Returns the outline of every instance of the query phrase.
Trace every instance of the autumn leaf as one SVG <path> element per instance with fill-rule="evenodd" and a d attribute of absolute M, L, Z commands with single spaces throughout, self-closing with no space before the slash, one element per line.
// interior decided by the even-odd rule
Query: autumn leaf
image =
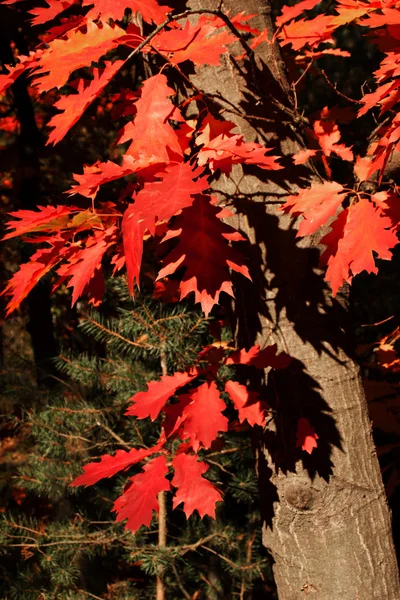
<path fill-rule="evenodd" d="M 82 485 L 88 486 L 93 485 L 104 478 L 109 478 L 146 458 L 159 451 L 161 447 L 159 444 L 151 448 L 131 449 L 130 451 L 118 450 L 114 456 L 108 455 L 103 455 L 99 462 L 93 462 L 88 464 L 83 467 L 83 473 L 73 480 L 70 486 L 74 487 Z"/>
<path fill-rule="evenodd" d="M 343 239 L 339 243 L 339 251 L 348 255 L 349 265 L 353 276 L 365 270 L 370 273 L 377 273 L 373 252 L 376 252 L 378 258 L 387 260 L 391 259 L 392 254 L 390 250 L 398 243 L 397 235 L 390 229 L 392 225 L 390 219 L 386 217 L 382 217 L 379 211 L 373 207 L 372 203 L 362 200 L 350 208 Z"/>
<path fill-rule="evenodd" d="M 302 215 L 303 219 L 298 229 L 297 237 L 308 235 L 315 232 L 318 228 L 326 224 L 330 217 L 334 215 L 345 198 L 346 191 L 339 183 L 326 181 L 323 183 L 313 183 L 310 188 L 302 190 L 296 195 L 288 196 L 282 210 L 292 215 Z"/>
<path fill-rule="evenodd" d="M 210 197 L 198 195 L 190 208 L 184 209 L 181 215 L 177 217 L 174 227 L 175 235 L 179 235 L 179 243 L 167 256 L 163 261 L 165 265 L 158 275 L 157 280 L 161 279 L 172 274 L 180 267 L 187 267 L 181 279 L 180 288 L 181 300 L 193 291 L 195 295 L 195 302 L 200 302 L 207 317 L 214 304 L 218 303 L 220 293 L 225 292 L 233 297 L 233 292 L 228 267 L 250 279 L 249 273 L 240 254 L 230 246 L 226 238 L 234 232 L 232 228 L 222 222 L 217 216 L 220 210 L 212 204 Z"/>
<path fill-rule="evenodd" d="M 79 194 L 91 199 L 95 198 L 101 185 L 123 177 L 136 171 L 136 166 L 132 158 L 124 156 L 122 165 L 109 161 L 103 163 L 99 161 L 92 165 L 83 167 L 83 174 L 73 174 L 73 178 L 75 182 L 73 186 L 67 193 L 71 195 Z"/>
<path fill-rule="evenodd" d="M 97 25 L 92 22 L 88 22 L 86 34 L 78 29 L 68 32 L 65 39 L 55 39 L 49 43 L 48 47 L 39 59 L 35 75 L 42 75 L 34 83 L 40 92 L 45 92 L 55 87 L 59 88 L 66 83 L 71 73 L 81 67 L 90 66 L 92 62 L 97 60 L 118 44 L 118 39 L 125 35 L 125 31 L 116 25 L 112 27 L 104 23 Z"/>
<path fill-rule="evenodd" d="M 128 279 L 129 291 L 133 294 L 135 279 L 138 285 L 142 258 L 144 233 L 147 229 L 151 235 L 155 234 L 156 224 L 160 221 L 168 221 L 176 214 L 193 203 L 195 195 L 205 191 L 209 186 L 200 169 L 193 171 L 189 163 L 179 163 L 170 165 L 157 175 L 158 180 L 146 183 L 143 188 L 134 198 L 134 203 L 129 205 L 123 216 L 122 225 L 122 232 Z"/>
<path fill-rule="evenodd" d="M 56 272 L 65 279 L 71 277 L 67 286 L 73 288 L 72 299 L 72 306 L 81 297 L 90 281 L 95 275 L 96 270 L 100 267 L 103 256 L 107 250 L 116 240 L 112 238 L 116 228 L 113 226 L 97 237 L 89 239 L 84 247 L 73 254 L 68 263 L 64 265 Z"/>
<path fill-rule="evenodd" d="M 167 14 L 174 9 L 155 0 L 83 0 L 83 6 L 94 5 L 87 15 L 88 18 L 96 19 L 99 15 L 103 22 L 109 19 L 120 20 L 123 18 L 125 9 L 129 8 L 133 14 L 140 13 L 144 21 L 158 25 L 166 20 Z"/>
<path fill-rule="evenodd" d="M 211 482 L 202 476 L 207 472 L 209 467 L 205 464 L 198 461 L 196 456 L 182 453 L 178 455 L 173 459 L 172 463 L 175 473 L 171 483 L 177 490 L 173 500 L 173 507 L 174 509 L 182 503 L 184 504 L 183 509 L 188 519 L 196 509 L 202 519 L 207 514 L 215 519 L 216 502 L 222 501 L 222 495 Z"/>
<path fill-rule="evenodd" d="M 292 156 L 294 164 L 297 165 L 305 164 L 311 157 L 315 156 L 315 155 L 317 151 L 312 149 L 307 149 L 299 152 L 293 155 Z"/>
<path fill-rule="evenodd" d="M 113 63 L 107 63 L 105 69 L 93 69 L 94 80 L 89 80 L 79 79 L 77 87 L 77 93 L 64 96 L 54 104 L 54 107 L 64 112 L 54 115 L 47 125 L 53 129 L 48 138 L 47 144 L 55 144 L 62 140 L 69 130 L 79 119 L 88 106 L 93 102 L 125 62 L 118 60 Z"/>
<path fill-rule="evenodd" d="M 19 61 L 15 66 L 9 65 L 5 65 L 9 72 L 0 74 L 0 93 L 3 94 L 22 74 L 27 73 L 29 69 L 33 69 L 37 66 L 36 64 L 40 57 L 43 52 L 39 50 L 35 52 L 31 52 L 28 56 L 20 55 L 19 57 Z"/>
<path fill-rule="evenodd" d="M 160 492 L 170 490 L 170 484 L 165 476 L 169 473 L 165 456 L 160 456 L 153 459 L 143 467 L 143 472 L 136 475 L 130 478 L 130 486 L 116 501 L 112 510 L 117 512 L 116 522 L 127 520 L 125 528 L 133 532 L 137 531 L 142 525 L 149 526 L 154 511 L 158 512 L 159 506 L 157 497 Z"/>
<path fill-rule="evenodd" d="M 75 207 L 59 206 L 55 207 L 49 206 L 37 206 L 38 211 L 28 210 L 20 210 L 9 214 L 19 220 L 9 221 L 7 224 L 7 228 L 15 231 L 8 232 L 2 239 L 5 240 L 28 233 L 47 232 L 47 233 L 60 231 L 69 221 L 69 216 Z"/>
<path fill-rule="evenodd" d="M 337 123 L 322 118 L 315 121 L 313 125 L 314 133 L 323 152 L 327 157 L 334 153 L 341 157 L 344 160 L 353 161 L 354 157 L 351 148 L 346 147 L 344 144 L 338 144 L 341 138 L 341 134 Z"/>
<path fill-rule="evenodd" d="M 285 24 L 301 15 L 305 10 L 311 10 L 321 2 L 321 0 L 303 0 L 292 6 L 283 6 L 281 13 L 275 20 L 276 26 L 279 28 Z"/>
<path fill-rule="evenodd" d="M 234 164 L 246 164 L 255 165 L 263 169 L 276 170 L 284 168 L 276 162 L 278 157 L 266 155 L 271 149 L 264 147 L 257 143 L 253 142 L 245 142 L 242 135 L 227 135 L 223 133 L 206 143 L 203 135 L 204 145 L 199 152 L 198 159 L 198 163 L 200 166 L 208 164 L 212 172 L 220 169 L 222 173 L 229 174 Z"/>
<path fill-rule="evenodd" d="M 236 350 L 225 360 L 225 364 L 229 365 L 236 364 L 251 366 L 262 369 L 270 367 L 277 369 L 286 368 L 292 360 L 290 356 L 283 352 L 278 354 L 277 351 L 277 345 L 275 344 L 261 349 L 259 345 L 252 346 L 249 350 L 243 349 Z"/>
<path fill-rule="evenodd" d="M 314 448 L 318 447 L 317 441 L 319 437 L 314 430 L 307 418 L 301 417 L 298 423 L 296 438 L 296 447 L 301 447 L 303 451 L 311 454 Z"/>
<path fill-rule="evenodd" d="M 166 375 L 162 376 L 160 381 L 153 381 L 149 383 L 147 391 L 140 392 L 136 394 L 129 400 L 133 402 L 131 407 L 126 411 L 125 415 L 135 416 L 140 419 L 150 417 L 153 422 L 156 419 L 168 400 L 175 394 L 178 389 L 191 382 L 198 375 L 197 371 L 193 371 L 187 372 L 177 372 L 172 375 Z"/>
<path fill-rule="evenodd" d="M 168 61 L 172 64 L 178 64 L 188 60 L 192 61 L 196 65 L 216 65 L 220 64 L 220 56 L 226 52 L 226 47 L 237 39 L 231 32 L 225 31 L 219 32 L 213 23 L 213 19 L 204 15 L 199 19 L 198 23 L 194 25 L 187 20 L 183 30 L 173 29 L 160 33 L 151 44 L 158 52 L 168 55 Z"/>
<path fill-rule="evenodd" d="M 17 272 L 12 276 L 7 285 L 1 293 L 1 295 L 12 296 L 6 308 L 6 312 L 7 316 L 19 307 L 23 299 L 25 299 L 41 278 L 49 272 L 62 258 L 60 251 L 65 242 L 62 240 L 57 242 L 53 237 L 51 248 L 39 249 L 32 255 L 29 262 L 22 264 Z"/>
<path fill-rule="evenodd" d="M 268 407 L 264 401 L 260 399 L 258 393 L 248 391 L 246 386 L 231 380 L 226 383 L 225 390 L 228 394 L 239 414 L 239 420 L 242 424 L 246 419 L 250 426 L 258 425 L 261 426 L 265 425 L 266 419 L 266 410 Z"/>
<path fill-rule="evenodd" d="M 43 0 L 47 3 L 47 7 L 36 7 L 30 10 L 30 14 L 34 15 L 34 19 L 32 19 L 32 25 L 40 25 L 54 19 L 61 13 L 77 2 L 79 0 Z"/>
<path fill-rule="evenodd" d="M 378 269 L 375 264 L 374 252 L 379 258 L 389 260 L 392 255 L 391 250 L 398 242 L 395 232 L 391 229 L 392 225 L 391 220 L 385 216 L 367 200 L 362 199 L 357 203 L 352 205 L 346 214 L 341 213 L 339 222 L 332 223 L 332 232 L 322 239 L 321 243 L 327 245 L 327 249 L 320 259 L 329 266 L 325 278 L 331 285 L 334 296 L 337 293 L 343 282 L 351 282 L 353 276 L 365 270 L 369 273 L 377 273 Z"/>
<path fill-rule="evenodd" d="M 137 113 L 130 132 L 133 141 L 125 153 L 137 160 L 142 168 L 155 163 L 169 163 L 174 157 L 182 159 L 183 155 L 177 134 L 168 121 L 175 108 L 173 104 L 169 98 L 177 93 L 168 86 L 166 76 L 161 73 L 146 80 L 141 89 L 141 98 L 136 102 Z"/>
<path fill-rule="evenodd" d="M 183 409 L 182 414 L 185 418 L 182 427 L 183 428 L 182 437 L 184 439 L 188 437 L 195 452 L 201 447 L 210 448 L 211 444 L 217 437 L 219 432 L 224 432 L 228 430 L 228 420 L 221 412 L 226 409 L 225 403 L 221 398 L 217 387 L 214 381 L 206 382 L 188 393 L 190 400 Z"/>

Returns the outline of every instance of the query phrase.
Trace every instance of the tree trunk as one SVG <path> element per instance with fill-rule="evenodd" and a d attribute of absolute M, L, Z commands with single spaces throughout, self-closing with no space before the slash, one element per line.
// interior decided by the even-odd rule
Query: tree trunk
<path fill-rule="evenodd" d="M 265 171 L 236 168 L 230 181 L 223 176 L 215 182 L 215 188 L 237 211 L 236 224 L 250 239 L 249 265 L 254 282 L 245 287 L 240 281 L 236 306 L 238 340 L 247 347 L 255 342 L 265 345 L 275 341 L 295 359 L 289 369 L 258 383 L 277 412 L 277 417 L 263 434 L 258 447 L 258 467 L 263 513 L 263 541 L 274 561 L 274 572 L 280 600 L 300 600 L 309 595 L 317 600 L 397 600 L 400 596 L 398 573 L 391 531 L 391 519 L 372 436 L 366 401 L 357 365 L 353 358 L 348 336 L 346 298 L 333 301 L 318 269 L 319 252 L 316 239 L 299 241 L 291 221 L 276 210 L 286 195 L 294 190 L 301 176 L 303 186 L 318 173 L 298 167 L 292 168 L 288 160 L 285 170 L 267 173 L 274 181 L 266 179 Z M 224 118 L 234 121 L 247 140 L 257 139 L 267 146 L 280 147 L 283 154 L 293 153 L 302 147 L 301 120 L 293 109 L 281 57 L 277 48 L 264 44 L 257 49 L 257 58 L 245 73 L 233 59 L 223 58 L 223 67 L 199 69 L 190 79 L 210 97 L 210 109 L 219 110 Z M 257 14 L 252 23 L 271 32 L 270 5 L 264 0 L 224 0 L 223 9 L 233 15 L 244 10 Z M 301 415 L 308 418 L 319 436 L 318 447 L 310 456 L 296 448 L 296 426 Z M 191 0 L 189 7 L 218 9 L 220 0 Z"/>

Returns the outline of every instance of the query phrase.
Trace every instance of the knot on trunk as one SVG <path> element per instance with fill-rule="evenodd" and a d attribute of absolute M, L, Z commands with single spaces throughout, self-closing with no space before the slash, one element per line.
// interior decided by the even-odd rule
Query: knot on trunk
<path fill-rule="evenodd" d="M 289 505 L 295 509 L 304 511 L 309 510 L 313 507 L 314 501 L 313 493 L 309 481 L 295 479 L 291 481 L 287 481 L 284 487 L 284 498 Z"/>

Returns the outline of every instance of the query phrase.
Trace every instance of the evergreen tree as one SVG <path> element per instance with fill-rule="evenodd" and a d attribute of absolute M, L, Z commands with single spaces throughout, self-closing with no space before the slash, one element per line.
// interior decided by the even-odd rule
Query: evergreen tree
<path fill-rule="evenodd" d="M 253 457 L 247 429 L 236 422 L 224 446 L 218 439 L 205 459 L 210 468 L 206 475 L 225 492 L 224 503 L 219 505 L 217 522 L 194 515 L 187 521 L 182 509 L 172 510 L 166 497 L 166 524 L 161 509 L 148 530 L 142 528 L 134 535 L 113 521 L 112 505 L 126 483 L 125 473 L 88 488 L 69 488 L 69 484 L 81 471 L 82 465 L 104 454 L 115 454 L 116 450 L 152 446 L 157 442 L 160 430 L 159 423 L 123 416 L 127 401 L 150 380 L 193 364 L 200 350 L 211 341 L 210 324 L 202 315 L 184 305 L 164 304 L 142 295 L 132 302 L 123 280 L 113 280 L 102 314 L 93 311 L 80 322 L 80 334 L 87 339 L 85 352 L 63 351 L 56 364 L 61 374 L 59 386 L 47 394 L 37 390 L 34 378 L 28 391 L 25 367 L 7 373 L 8 389 L 25 407 L 25 415 L 14 419 L 15 435 L 24 439 L 25 460 L 16 473 L 10 472 L 2 491 L 22 489 L 22 500 L 14 497 L 4 515 L 1 541 L 6 549 L 1 576 L 4 588 L 2 597 L 13 600 L 108 598 L 113 599 L 155 598 L 157 582 L 161 581 L 168 599 L 274 598 L 267 554 L 261 544 L 258 496 Z M 231 341 L 228 329 L 221 328 L 221 344 Z M 166 526 L 168 534 L 165 546 L 159 533 Z M 222 380 L 230 375 L 225 366 L 220 373 Z"/>

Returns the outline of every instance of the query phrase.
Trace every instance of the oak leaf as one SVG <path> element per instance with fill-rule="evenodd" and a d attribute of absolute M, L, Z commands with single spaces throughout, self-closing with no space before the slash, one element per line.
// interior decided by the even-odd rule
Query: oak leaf
<path fill-rule="evenodd" d="M 235 36 L 230 32 L 224 31 L 218 32 L 211 18 L 203 15 L 195 25 L 186 20 L 184 30 L 172 29 L 161 33 L 153 40 L 152 45 L 158 52 L 168 55 L 169 62 L 173 64 L 178 64 L 187 60 L 191 61 L 196 65 L 220 65 L 220 55 L 226 53 L 228 45 L 236 40 Z"/>
<path fill-rule="evenodd" d="M 89 238 L 84 247 L 73 254 L 68 263 L 62 266 L 57 272 L 63 279 L 71 277 L 67 286 L 73 288 L 72 297 L 72 306 L 81 297 L 90 281 L 95 275 L 96 271 L 100 268 L 103 257 L 105 253 L 111 245 L 115 243 L 113 235 L 117 229 L 113 226 L 101 234 L 93 238 Z"/>
<path fill-rule="evenodd" d="M 255 165 L 263 169 L 274 170 L 278 170 L 284 168 L 277 161 L 278 157 L 265 154 L 272 150 L 262 146 L 255 142 L 245 142 L 243 136 L 238 134 L 234 135 L 227 135 L 223 133 L 203 145 L 199 153 L 198 158 L 198 164 L 201 166 L 207 164 L 213 172 L 220 168 L 222 173 L 229 174 L 234 164 L 248 164 Z"/>
<path fill-rule="evenodd" d="M 69 222 L 69 215 L 75 208 L 62 205 L 57 207 L 47 206 L 46 207 L 40 206 L 37 207 L 38 211 L 28 210 L 20 210 L 9 214 L 19 220 L 10 221 L 6 224 L 8 229 L 14 229 L 14 231 L 9 232 L 1 239 L 5 240 L 28 233 L 44 232 L 53 233 L 61 230 Z"/>
<path fill-rule="evenodd" d="M 175 509 L 179 504 L 184 503 L 183 509 L 188 519 L 196 509 L 202 519 L 207 514 L 215 519 L 216 502 L 222 501 L 222 495 L 211 482 L 202 476 L 207 472 L 209 467 L 205 464 L 198 461 L 196 456 L 182 453 L 176 456 L 173 460 L 172 464 L 175 471 L 171 484 L 178 489 L 173 499 L 173 508 Z"/>
<path fill-rule="evenodd" d="M 182 413 L 185 418 L 182 426 L 183 430 L 182 437 L 184 439 L 188 437 L 195 452 L 201 447 L 210 448 L 211 444 L 217 437 L 219 432 L 224 432 L 228 430 L 228 420 L 221 412 L 226 409 L 225 403 L 221 398 L 217 387 L 214 381 L 206 382 L 188 393 L 190 401 L 183 409 Z"/>
<path fill-rule="evenodd" d="M 47 144 L 55 144 L 62 140 L 69 130 L 79 119 L 88 106 L 93 102 L 125 62 L 118 60 L 113 63 L 107 63 L 105 69 L 93 69 L 94 80 L 88 80 L 80 79 L 77 83 L 77 93 L 64 96 L 54 104 L 54 107 L 64 112 L 54 115 L 47 125 L 53 129 L 48 138 Z"/>
<path fill-rule="evenodd" d="M 159 451 L 161 446 L 159 444 L 151 448 L 131 449 L 130 451 L 118 450 L 115 455 L 102 455 L 100 461 L 87 464 L 83 468 L 83 473 L 74 479 L 70 486 L 74 487 L 82 485 L 88 486 L 93 485 L 104 478 L 109 478 L 146 458 Z"/>
<path fill-rule="evenodd" d="M 125 9 L 130 8 L 133 14 L 139 13 L 147 23 L 154 23 L 157 25 L 165 21 L 168 13 L 173 10 L 170 6 L 162 5 L 156 0 L 83 0 L 83 6 L 95 5 L 88 13 L 87 17 L 95 19 L 99 16 L 104 21 L 108 21 L 108 19 L 119 20 L 123 18 Z"/>
<path fill-rule="evenodd" d="M 330 217 L 334 215 L 345 198 L 346 191 L 338 182 L 326 182 L 322 183 L 313 183 L 310 188 L 302 190 L 296 195 L 288 196 L 282 210 L 292 215 L 302 215 L 303 219 L 298 229 L 297 237 L 308 235 L 314 232 L 320 227 L 326 224 Z"/>
<path fill-rule="evenodd" d="M 168 221 L 179 212 L 193 203 L 195 195 L 205 191 L 209 186 L 207 179 L 200 177 L 203 172 L 199 169 L 193 171 L 189 163 L 179 163 L 170 165 L 157 175 L 159 180 L 146 183 L 143 188 L 134 198 L 134 203 L 129 205 L 123 216 L 122 225 L 122 232 L 127 271 L 129 291 L 133 294 L 135 280 L 139 284 L 139 278 L 143 248 L 143 237 L 146 230 L 153 236 L 155 232 L 157 221 Z"/>
<path fill-rule="evenodd" d="M 177 219 L 167 238 L 174 236 L 179 236 L 179 243 L 167 256 L 163 261 L 165 265 L 158 275 L 157 280 L 161 279 L 172 274 L 181 267 L 187 267 L 181 279 L 180 288 L 181 300 L 193 291 L 195 295 L 195 302 L 200 302 L 206 315 L 209 314 L 214 304 L 218 303 L 220 293 L 225 292 L 233 297 L 233 291 L 228 269 L 230 268 L 250 279 L 248 269 L 239 253 L 229 246 L 227 238 L 236 232 L 229 226 L 221 222 L 218 216 L 220 209 L 212 204 L 210 197 L 198 195 L 195 199 L 191 207 L 185 208 Z"/>
<path fill-rule="evenodd" d="M 390 259 L 392 254 L 390 250 L 399 242 L 393 229 L 391 219 L 383 215 L 380 210 L 374 207 L 372 203 L 362 198 L 357 204 L 353 204 L 345 214 L 341 213 L 340 218 L 332 224 L 332 232 L 322 239 L 321 243 L 329 246 L 320 259 L 328 264 L 328 268 L 325 278 L 331 285 L 334 296 L 344 281 L 351 283 L 353 276 L 365 270 L 370 273 L 378 273 L 373 252 L 381 259 Z"/>
<path fill-rule="evenodd" d="M 0 295 L 12 296 L 6 308 L 6 312 L 7 316 L 17 309 L 22 301 L 36 285 L 40 279 L 50 271 L 62 258 L 60 251 L 65 242 L 62 240 L 58 243 L 53 239 L 51 248 L 39 249 L 32 255 L 29 262 L 22 264 L 17 272 L 12 277 L 5 288 Z"/>
<path fill-rule="evenodd" d="M 165 456 L 160 456 L 153 459 L 143 467 L 143 472 L 136 475 L 130 478 L 130 486 L 116 501 L 112 510 L 117 512 L 116 522 L 127 520 L 125 528 L 133 532 L 137 531 L 142 525 L 149 526 L 153 515 L 153 510 L 158 512 L 159 508 L 158 499 L 158 494 L 163 491 L 169 491 L 170 487 L 170 483 L 165 476 L 169 473 Z"/>
<path fill-rule="evenodd" d="M 43 0 L 47 3 L 47 7 L 36 7 L 28 12 L 34 16 L 32 20 L 32 25 L 40 25 L 54 19 L 61 13 L 77 2 L 79 0 Z"/>
<path fill-rule="evenodd" d="M 290 363 L 292 359 L 289 355 L 283 352 L 278 354 L 277 351 L 277 345 L 275 344 L 261 349 L 259 345 L 252 346 L 249 350 L 241 349 L 235 351 L 225 360 L 225 364 L 229 365 L 236 364 L 251 366 L 262 369 L 270 367 L 277 369 L 286 368 Z"/>
<path fill-rule="evenodd" d="M 197 375 L 197 371 L 193 370 L 189 372 L 177 372 L 172 375 L 163 375 L 160 381 L 153 381 L 148 384 L 148 390 L 136 394 L 130 399 L 133 403 L 124 414 L 134 416 L 140 419 L 150 417 L 153 422 L 156 419 L 168 400 L 175 394 L 177 390 L 191 382 Z"/>
<path fill-rule="evenodd" d="M 89 21 L 85 34 L 79 29 L 68 32 L 65 39 L 55 39 L 48 44 L 48 48 L 44 51 L 39 60 L 35 75 L 42 75 L 34 83 L 40 92 L 45 92 L 55 87 L 59 88 L 66 83 L 71 73 L 79 68 L 88 66 L 117 45 L 119 38 L 125 35 L 125 31 L 116 25 L 112 27 L 106 23 L 98 25 Z"/>
<path fill-rule="evenodd" d="M 169 163 L 174 157 L 182 160 L 183 154 L 177 133 L 168 122 L 175 107 L 169 98 L 177 93 L 168 86 L 167 79 L 164 74 L 160 73 L 146 80 L 141 89 L 141 98 L 136 102 L 137 113 L 130 131 L 130 135 L 133 140 L 126 153 L 138 161 L 141 167 L 146 167 L 155 163 Z"/>
<path fill-rule="evenodd" d="M 246 386 L 231 380 L 226 383 L 225 390 L 227 392 L 239 414 L 239 420 L 242 424 L 246 419 L 250 426 L 258 425 L 261 426 L 265 425 L 266 419 L 266 410 L 268 407 L 264 401 L 260 399 L 258 393 L 249 391 Z"/>

